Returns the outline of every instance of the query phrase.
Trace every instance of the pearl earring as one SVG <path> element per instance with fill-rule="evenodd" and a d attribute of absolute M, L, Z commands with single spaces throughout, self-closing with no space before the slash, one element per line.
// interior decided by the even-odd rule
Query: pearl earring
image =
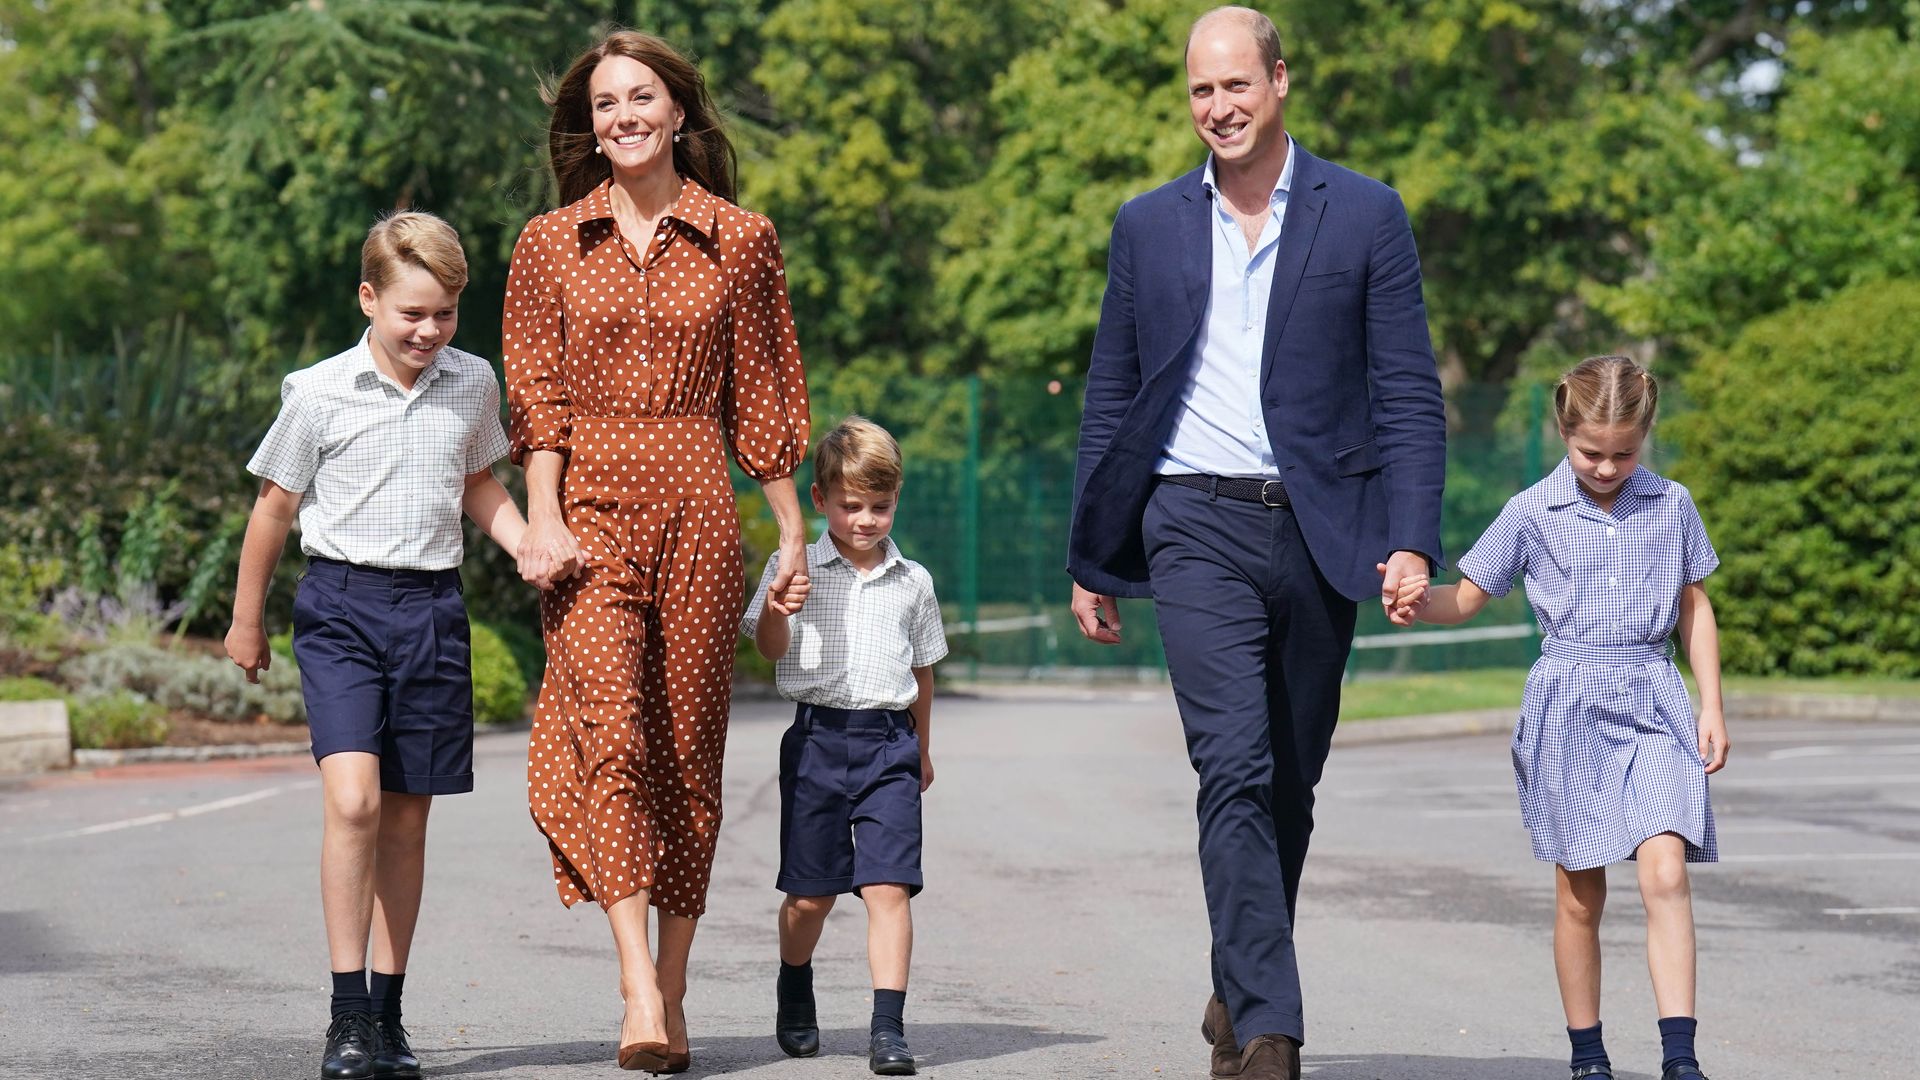
<path fill-rule="evenodd" d="M 673 142 L 678 143 L 682 141 L 682 135 L 680 132 L 676 131 L 673 136 Z"/>
<path fill-rule="evenodd" d="M 602 154 L 603 150 L 602 146 L 597 141 L 592 151 L 597 155 Z"/>

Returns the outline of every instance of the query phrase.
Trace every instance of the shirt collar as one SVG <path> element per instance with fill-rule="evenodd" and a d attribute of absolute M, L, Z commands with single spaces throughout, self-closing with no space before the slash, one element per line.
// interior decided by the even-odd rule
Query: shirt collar
<path fill-rule="evenodd" d="M 364 331 L 360 340 L 350 352 L 352 375 L 356 386 L 365 381 L 392 387 L 405 395 L 417 395 L 441 375 L 443 370 L 442 359 L 446 346 L 436 353 L 434 359 L 421 371 L 410 391 L 380 371 L 370 348 L 371 327 Z"/>
<path fill-rule="evenodd" d="M 1545 493 L 1547 508 L 1556 510 L 1579 504 L 1582 494 L 1569 459 L 1564 458 L 1545 481 Z M 1636 469 L 1622 486 L 1620 493 L 1636 498 L 1649 498 L 1664 495 L 1667 482 L 1643 465 L 1636 465 Z"/>
<path fill-rule="evenodd" d="M 848 570 L 858 574 L 858 570 L 848 561 L 835 544 L 830 533 L 823 532 L 821 536 L 809 546 L 808 566 L 823 567 L 837 561 L 845 565 Z M 883 560 L 868 577 L 877 577 L 888 571 L 903 558 L 890 535 L 881 540 Z"/>
<path fill-rule="evenodd" d="M 1285 164 L 1274 190 L 1270 195 L 1270 206 L 1276 206 L 1290 195 L 1298 153 L 1297 146 L 1288 133 L 1287 138 L 1288 150 Z M 1217 192 L 1214 168 L 1214 156 L 1209 154 L 1205 162 L 1202 179 L 1203 189 L 1209 192 Z"/>
<path fill-rule="evenodd" d="M 711 238 L 716 233 L 719 210 L 724 201 L 710 192 L 695 180 L 686 177 L 679 195 L 663 220 L 679 221 L 705 237 Z M 609 176 L 587 194 L 563 209 L 566 219 L 576 225 L 615 218 L 609 197 L 613 180 Z"/>

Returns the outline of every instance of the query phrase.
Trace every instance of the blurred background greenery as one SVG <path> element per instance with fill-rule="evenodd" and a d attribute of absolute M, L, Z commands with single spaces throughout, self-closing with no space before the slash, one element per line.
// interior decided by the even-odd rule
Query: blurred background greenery
<path fill-rule="evenodd" d="M 911 465 L 899 535 L 943 589 L 959 660 L 976 671 L 1030 675 L 1100 666 L 1150 671 L 1159 660 L 1148 611 L 1130 612 L 1125 650 L 1088 649 L 1065 620 L 1064 532 L 1080 384 L 1099 307 L 1110 219 L 1121 202 L 1200 163 L 1183 104 L 1181 41 L 1205 3 L 1182 0 L 724 0 L 519 4 L 473 0 L 0 0 L 0 499 L 0 673 L 58 678 L 87 649 L 217 637 L 226 627 L 239 533 L 254 490 L 243 463 L 275 412 L 280 377 L 349 345 L 363 324 L 353 299 L 360 239 L 377 212 L 430 208 L 460 228 L 472 266 L 458 344 L 495 358 L 507 256 L 523 222 L 551 205 L 538 84 L 612 24 L 655 31 L 696 55 L 726 110 L 742 157 L 742 201 L 779 227 L 820 430 L 850 410 L 873 415 L 899 434 Z M 1291 82 L 1287 126 L 1308 150 L 1393 183 L 1414 220 L 1452 431 L 1446 545 L 1457 556 L 1509 496 L 1559 459 L 1539 389 L 1581 355 L 1626 351 L 1650 363 L 1669 389 L 1654 464 L 1691 486 L 1726 563 L 1713 582 L 1733 670 L 1756 674 L 1920 674 L 1920 425 L 1911 420 L 1920 339 L 1920 3 L 1888 0 L 1350 0 L 1276 0 Z M 476 541 L 466 569 L 470 605 L 530 686 L 540 672 L 531 596 L 499 553 Z M 1357 653 L 1359 670 L 1518 665 L 1535 646 L 1519 637 Z M 751 574 L 762 564 L 772 526 L 750 488 L 742 501 Z M 277 578 L 269 619 L 284 627 L 297 558 Z M 1493 618 L 1524 625 L 1519 602 Z"/>

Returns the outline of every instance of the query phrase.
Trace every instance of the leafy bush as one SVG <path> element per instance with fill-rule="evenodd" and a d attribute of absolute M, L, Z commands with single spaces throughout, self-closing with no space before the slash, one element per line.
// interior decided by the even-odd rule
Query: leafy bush
<path fill-rule="evenodd" d="M 0 701 L 16 702 L 54 700 L 64 700 L 67 694 L 60 686 L 43 679 L 32 677 L 0 677 Z"/>
<path fill-rule="evenodd" d="M 64 576 L 64 566 L 60 560 L 39 557 L 14 544 L 0 545 L 0 642 L 13 642 L 32 647 L 47 644 L 63 636 L 58 621 L 45 614 L 45 601 Z"/>
<path fill-rule="evenodd" d="M 276 722 L 289 723 L 303 721 L 305 714 L 297 672 L 277 664 L 261 674 L 260 684 L 249 683 L 238 669 L 224 659 L 135 644 L 112 644 L 75 658 L 62 667 L 60 674 L 76 696 L 105 696 L 124 689 L 142 695 L 165 709 L 176 709 L 227 722 L 253 722 L 263 715 Z"/>
<path fill-rule="evenodd" d="M 1683 383 L 1696 407 L 1663 428 L 1683 448 L 1676 475 L 1693 493 L 1724 564 L 1710 581 L 1723 633 L 1724 665 L 1734 672 L 1812 676 L 1845 673 L 1920 676 L 1920 428 L 1911 414 L 1920 389 L 1920 280 L 1872 283 L 1751 323 L 1726 350 L 1703 357 Z"/>
<path fill-rule="evenodd" d="M 482 724 L 500 724 L 516 722 L 524 715 L 529 684 L 511 650 L 498 632 L 485 623 L 471 624 L 471 660 L 475 721 Z"/>
<path fill-rule="evenodd" d="M 121 749 L 156 746 L 164 742 L 171 728 L 165 718 L 166 709 L 136 694 L 122 690 L 108 694 L 83 696 L 70 699 L 68 708 L 72 742 L 75 749 Z"/>

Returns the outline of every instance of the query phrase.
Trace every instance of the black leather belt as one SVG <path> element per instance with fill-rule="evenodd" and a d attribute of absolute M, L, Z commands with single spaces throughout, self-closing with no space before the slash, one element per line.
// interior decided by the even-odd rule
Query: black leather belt
<path fill-rule="evenodd" d="M 1272 508 L 1290 508 L 1290 499 L 1282 480 L 1264 480 L 1249 478 L 1223 477 L 1200 474 L 1164 474 L 1159 477 L 1160 481 L 1203 491 L 1215 496 L 1256 503 Z"/>

